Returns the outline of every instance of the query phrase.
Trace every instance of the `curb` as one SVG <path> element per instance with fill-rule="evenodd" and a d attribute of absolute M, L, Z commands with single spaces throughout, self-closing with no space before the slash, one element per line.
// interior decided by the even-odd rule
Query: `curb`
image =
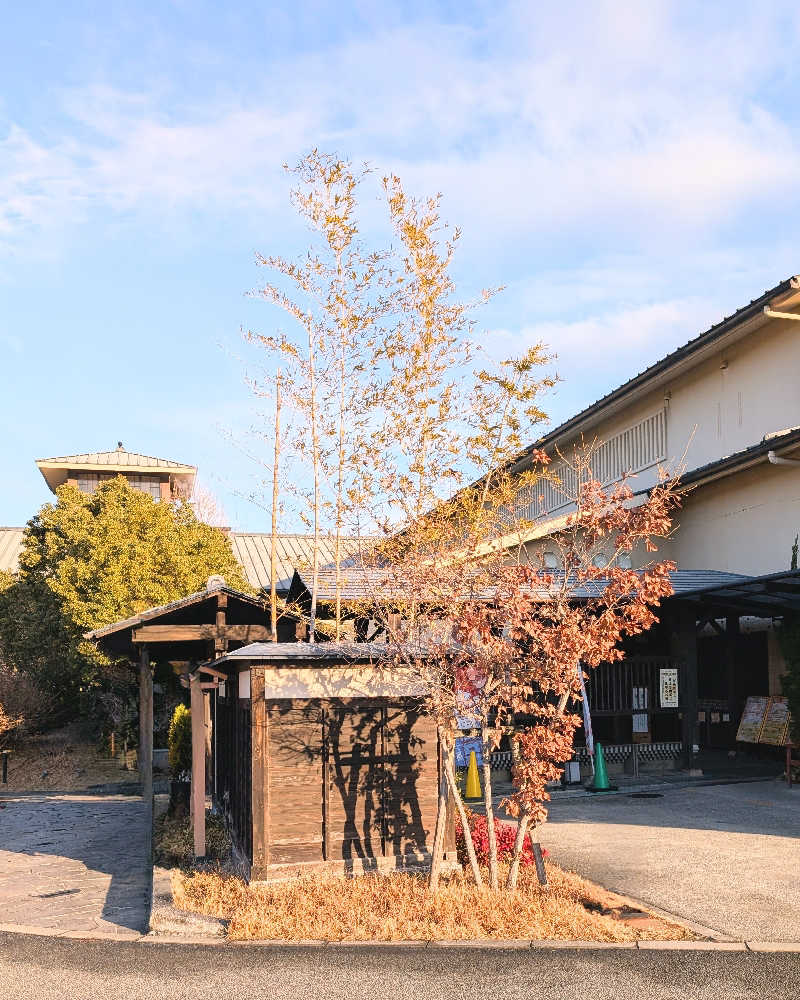
<path fill-rule="evenodd" d="M 117 933 L 90 931 L 68 931 L 17 924 L 0 924 L 0 933 L 45 937 L 66 940 L 94 940 L 119 943 L 224 947 L 236 949 L 247 947 L 278 949 L 350 949 L 368 952 L 378 949 L 416 948 L 423 949 L 484 949 L 488 951 L 506 950 L 513 951 L 525 950 L 540 951 L 556 950 L 697 951 L 773 953 L 800 953 L 800 941 L 660 941 L 604 942 L 581 940 L 546 940 L 506 939 L 497 940 L 475 939 L 428 941 L 402 940 L 398 941 L 314 940 L 230 940 L 203 935 L 140 934 L 134 931 L 121 931 Z"/>

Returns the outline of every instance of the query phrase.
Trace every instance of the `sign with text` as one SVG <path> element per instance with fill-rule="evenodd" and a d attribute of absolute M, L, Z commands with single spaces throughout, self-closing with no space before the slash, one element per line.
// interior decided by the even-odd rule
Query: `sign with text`
<path fill-rule="evenodd" d="M 777 746 L 784 746 L 788 741 L 788 735 L 790 716 L 788 703 L 786 698 L 782 696 L 773 696 L 770 700 L 762 727 L 759 742 Z"/>
<path fill-rule="evenodd" d="M 747 698 L 740 722 L 736 737 L 736 741 L 755 743 L 759 742 L 762 727 L 770 700 L 768 696 L 751 696 Z"/>
<path fill-rule="evenodd" d="M 660 704 L 662 708 L 678 708 L 679 704 L 678 697 L 678 668 L 662 668 L 659 670 L 660 692 Z"/>

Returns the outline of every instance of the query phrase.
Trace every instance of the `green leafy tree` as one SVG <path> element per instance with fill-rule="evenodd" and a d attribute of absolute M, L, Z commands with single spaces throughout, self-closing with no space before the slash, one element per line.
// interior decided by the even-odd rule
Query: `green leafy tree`
<path fill-rule="evenodd" d="M 0 654 L 11 666 L 36 676 L 66 711 L 75 712 L 79 694 L 102 687 L 110 675 L 107 662 L 81 637 L 85 631 L 111 623 L 202 589 L 211 575 L 221 574 L 231 587 L 251 591 L 224 532 L 199 521 L 189 504 L 158 502 L 120 477 L 102 483 L 94 493 L 86 494 L 69 484 L 58 489 L 56 502 L 45 504 L 26 526 L 19 572 L 13 581 L 0 588 Z"/>
<path fill-rule="evenodd" d="M 175 778 L 179 778 L 191 771 L 192 763 L 191 722 L 191 710 L 183 704 L 178 704 L 175 709 L 169 726 L 168 737 L 168 756 L 171 773 Z"/>

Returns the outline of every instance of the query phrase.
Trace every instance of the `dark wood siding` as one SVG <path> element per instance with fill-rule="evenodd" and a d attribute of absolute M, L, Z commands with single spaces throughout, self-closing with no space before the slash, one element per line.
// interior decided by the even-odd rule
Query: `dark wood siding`
<path fill-rule="evenodd" d="M 435 821 L 438 777 L 438 746 L 435 725 L 414 699 L 327 699 L 323 700 L 266 700 L 266 728 L 268 743 L 263 779 L 267 787 L 268 814 L 266 855 L 269 865 L 321 861 L 361 861 L 388 855 L 420 858 L 430 846 Z"/>

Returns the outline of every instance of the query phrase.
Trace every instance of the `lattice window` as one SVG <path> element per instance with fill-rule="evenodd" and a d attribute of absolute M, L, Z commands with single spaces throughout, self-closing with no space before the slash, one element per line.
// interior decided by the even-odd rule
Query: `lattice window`
<path fill-rule="evenodd" d="M 664 411 L 659 411 L 599 445 L 595 451 L 592 463 L 593 476 L 605 485 L 619 481 L 626 474 L 636 474 L 666 459 L 666 421 Z M 514 514 L 518 518 L 533 520 L 569 506 L 578 491 L 577 476 L 575 470 L 565 463 L 554 463 L 550 468 L 551 475 L 560 481 L 543 480 L 521 491 L 517 498 Z"/>

